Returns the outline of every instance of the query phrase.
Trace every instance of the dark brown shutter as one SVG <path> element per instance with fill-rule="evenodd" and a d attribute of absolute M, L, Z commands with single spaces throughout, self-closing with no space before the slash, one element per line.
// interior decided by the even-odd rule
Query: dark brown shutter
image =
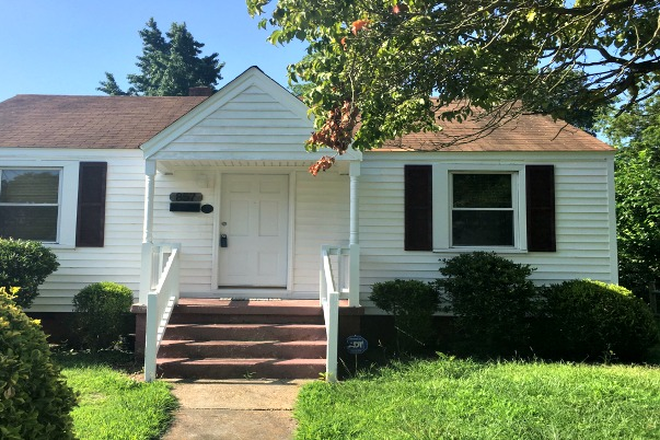
<path fill-rule="evenodd" d="M 432 165 L 404 165 L 405 199 L 405 226 L 404 249 L 410 251 L 415 251 L 432 250 L 433 246 L 432 221 Z"/>
<path fill-rule="evenodd" d="M 104 162 L 81 162 L 79 170 L 79 186 L 77 215 L 76 242 L 76 247 L 104 247 L 105 205 L 107 164 Z"/>
<path fill-rule="evenodd" d="M 556 252 L 555 218 L 555 198 L 554 165 L 527 165 L 526 170 L 527 237 L 528 251 L 549 252 Z"/>

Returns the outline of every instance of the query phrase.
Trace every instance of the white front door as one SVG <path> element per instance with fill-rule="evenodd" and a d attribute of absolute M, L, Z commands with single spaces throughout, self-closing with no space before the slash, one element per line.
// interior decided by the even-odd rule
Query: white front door
<path fill-rule="evenodd" d="M 253 175 L 223 174 L 222 181 L 220 224 L 220 241 L 218 283 L 220 287 L 287 287 L 288 238 L 288 208 L 289 180 L 287 175 Z"/>

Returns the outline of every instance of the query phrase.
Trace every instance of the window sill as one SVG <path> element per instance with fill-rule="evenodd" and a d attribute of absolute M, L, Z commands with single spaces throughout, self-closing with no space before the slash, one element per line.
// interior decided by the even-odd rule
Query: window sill
<path fill-rule="evenodd" d="M 52 243 L 42 242 L 43 246 L 55 250 L 72 250 L 76 249 L 75 245 L 70 244 L 56 243 Z"/>
<path fill-rule="evenodd" d="M 494 252 L 498 254 L 525 254 L 529 252 L 524 249 L 513 248 L 503 247 L 456 247 L 454 248 L 433 249 L 432 253 L 445 254 L 458 254 L 478 252 Z"/>

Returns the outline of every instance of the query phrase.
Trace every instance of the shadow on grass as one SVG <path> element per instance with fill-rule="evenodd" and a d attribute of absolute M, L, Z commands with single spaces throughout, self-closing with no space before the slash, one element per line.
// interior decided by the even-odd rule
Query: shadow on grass
<path fill-rule="evenodd" d="M 95 352 L 87 350 L 69 350 L 59 347 L 52 347 L 54 361 L 63 368 L 81 368 L 101 365 L 110 367 L 114 370 L 130 375 L 134 375 L 141 372 L 143 365 L 135 361 L 134 354 L 131 352 L 119 350 L 103 350 Z"/>

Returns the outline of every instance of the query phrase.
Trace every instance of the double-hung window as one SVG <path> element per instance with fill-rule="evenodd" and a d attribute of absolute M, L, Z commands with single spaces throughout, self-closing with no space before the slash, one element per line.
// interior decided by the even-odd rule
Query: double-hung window
<path fill-rule="evenodd" d="M 451 247 L 467 246 L 476 247 L 498 247 L 505 246 L 512 247 L 516 246 L 515 233 L 517 206 L 517 198 L 514 192 L 514 173 L 458 172 L 449 173 L 451 180 L 451 216 L 450 221 Z"/>
<path fill-rule="evenodd" d="M 52 161 L 41 161 L 39 168 L 27 161 L 16 161 L 10 166 L 0 166 L 0 237 L 40 241 L 48 244 L 66 247 L 102 247 L 104 243 L 105 203 L 107 163 L 102 162 Z"/>
<path fill-rule="evenodd" d="M 43 241 L 49 243 L 58 243 L 59 222 L 61 209 L 62 177 L 62 168 L 5 168 L 0 170 L 0 236 Z"/>
<path fill-rule="evenodd" d="M 556 252 L 554 165 L 516 164 L 435 163 L 431 164 L 404 165 L 404 216 L 405 220 L 404 237 L 404 249 L 408 251 L 467 251 L 484 249 L 508 252 Z"/>

